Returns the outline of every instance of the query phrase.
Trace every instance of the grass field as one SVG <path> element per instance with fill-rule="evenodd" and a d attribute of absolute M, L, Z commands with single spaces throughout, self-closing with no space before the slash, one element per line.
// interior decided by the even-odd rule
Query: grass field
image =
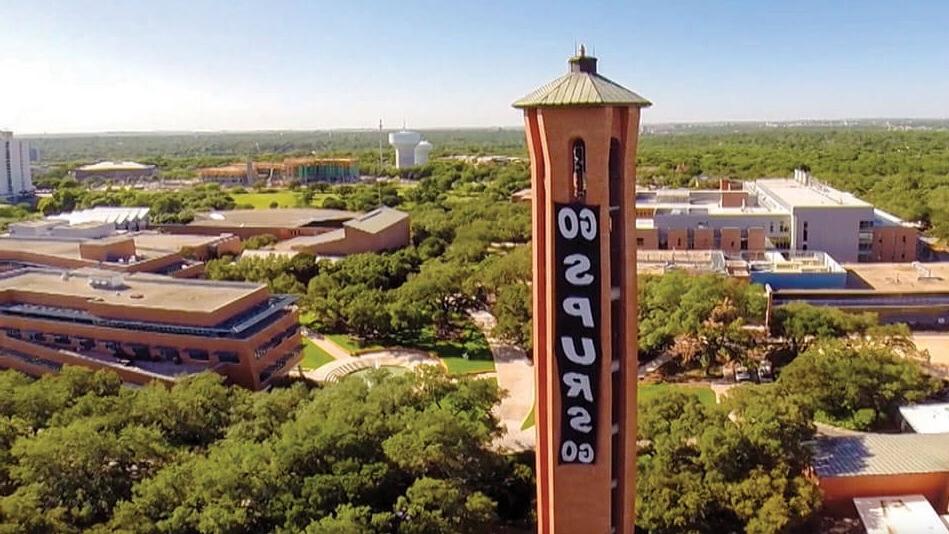
<path fill-rule="evenodd" d="M 352 336 L 345 334 L 328 334 L 324 336 L 332 341 L 351 354 L 359 351 L 380 350 L 384 348 L 381 345 L 373 344 L 360 345 L 359 341 Z"/>
<path fill-rule="evenodd" d="M 271 203 L 276 202 L 280 208 L 299 207 L 300 196 L 297 192 L 286 190 L 282 190 L 272 193 L 257 193 L 253 192 L 243 193 L 231 193 L 231 196 L 237 205 L 246 204 L 252 205 L 256 209 L 268 209 Z M 311 203 L 311 207 L 320 207 L 325 198 L 333 195 L 326 193 L 316 193 Z"/>
<path fill-rule="evenodd" d="M 269 208 L 272 202 L 277 202 L 280 208 L 292 207 L 296 207 L 298 199 L 297 193 L 290 191 L 280 191 L 273 193 L 239 193 L 231 195 L 237 205 L 246 204 L 250 204 L 256 209 L 265 209 Z"/>
<path fill-rule="evenodd" d="M 304 348 L 303 353 L 303 359 L 300 365 L 305 369 L 310 370 L 318 368 L 335 360 L 333 357 L 322 349 L 307 339 L 303 339 Z"/>
<path fill-rule="evenodd" d="M 637 403 L 641 405 L 644 401 L 657 397 L 674 390 L 696 395 L 702 404 L 711 405 L 716 403 L 715 397 L 714 393 L 710 387 L 702 385 L 686 385 L 658 383 L 660 384 L 643 384 L 639 386 Z"/>
<path fill-rule="evenodd" d="M 417 343 L 412 347 L 435 353 L 444 363 L 450 375 L 465 375 L 495 371 L 492 353 L 485 337 L 477 328 L 469 324 L 465 324 L 461 333 L 457 339 L 446 340 L 437 338 L 433 329 L 427 328 L 420 335 Z"/>

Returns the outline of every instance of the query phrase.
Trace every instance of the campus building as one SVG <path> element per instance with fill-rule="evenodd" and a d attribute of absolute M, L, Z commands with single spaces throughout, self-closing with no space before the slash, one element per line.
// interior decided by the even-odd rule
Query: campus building
<path fill-rule="evenodd" d="M 116 232 L 112 223 L 89 221 L 71 225 L 62 220 L 47 220 L 14 223 L 10 225 L 10 233 L 0 237 L 0 264 L 4 271 L 25 266 L 40 266 L 64 269 L 94 268 L 122 273 L 147 273 L 162 274 L 177 278 L 193 278 L 204 274 L 204 261 L 226 254 L 237 255 L 241 250 L 240 238 L 230 234 L 206 235 L 173 235 L 148 231 L 138 232 Z"/>
<path fill-rule="evenodd" d="M 770 250 L 821 251 L 842 262 L 909 262 L 917 260 L 918 229 L 848 193 L 837 190 L 814 179 L 809 172 L 797 169 L 793 179 L 771 178 L 745 182 L 722 181 L 718 190 L 662 189 L 636 192 L 637 211 L 636 230 L 638 246 L 642 249 L 696 250 L 721 249 L 726 255 Z"/>
<path fill-rule="evenodd" d="M 636 157 L 641 108 L 651 105 L 646 99 L 598 74 L 596 58 L 587 56 L 582 46 L 577 55 L 569 60 L 568 73 L 513 103 L 524 112 L 526 137 L 531 160 L 533 239 L 533 337 L 536 390 L 537 531 L 541 534 L 585 532 L 633 534 L 635 521 L 636 455 L 637 312 L 635 206 Z"/>
<path fill-rule="evenodd" d="M 336 257 L 365 252 L 377 252 L 400 249 L 408 245 L 410 240 L 410 231 L 409 214 L 389 207 L 382 207 L 344 222 L 341 228 L 317 235 L 296 237 L 279 243 L 273 249 L 279 252 L 301 252 L 319 256 L 327 256 Z"/>
<path fill-rule="evenodd" d="M 279 241 L 276 245 L 267 249 L 247 252 L 247 256 L 290 256 L 300 253 L 306 253 L 324 257 L 336 257 L 365 252 L 378 252 L 402 248 L 410 244 L 410 220 L 408 214 L 394 208 L 382 207 L 366 213 L 359 213 L 340 210 L 305 208 L 293 208 L 258 210 L 232 210 L 197 214 L 193 222 L 186 225 L 161 225 L 162 230 L 171 234 L 219 235 L 223 233 L 235 235 L 242 239 L 260 235 L 273 235 Z"/>
<path fill-rule="evenodd" d="M 0 131 L 0 198 L 8 201 L 32 195 L 35 189 L 32 183 L 32 177 L 30 163 L 30 147 L 27 141 L 14 138 L 12 132 Z"/>
<path fill-rule="evenodd" d="M 301 236 L 310 236 L 325 233 L 342 227 L 343 223 L 358 216 L 357 213 L 341 210 L 310 208 L 276 208 L 258 210 L 248 209 L 205 212 L 195 214 L 193 221 L 187 224 L 165 224 L 159 226 L 163 231 L 173 233 L 216 235 L 223 233 L 231 233 L 243 239 L 264 234 L 274 235 L 279 241 Z"/>
<path fill-rule="evenodd" d="M 348 183 L 357 181 L 359 177 L 359 169 L 357 160 L 352 158 L 312 158 L 292 158 L 284 161 L 285 171 L 284 177 L 285 181 L 297 181 L 304 184 L 315 182 L 338 183 Z"/>
<path fill-rule="evenodd" d="M 775 307 L 794 302 L 803 302 L 817 306 L 828 306 L 855 313 L 875 312 L 883 323 L 905 323 L 915 330 L 944 330 L 949 328 L 949 262 L 915 263 L 855 263 L 842 265 L 847 274 L 846 284 L 842 287 L 838 285 L 827 287 L 766 287 L 768 298 L 768 319 Z"/>
<path fill-rule="evenodd" d="M 149 224 L 149 215 L 150 209 L 146 207 L 120 207 L 101 206 L 92 208 L 63 213 L 47 217 L 47 219 L 63 221 L 72 226 L 93 223 L 106 223 L 116 230 L 138 231 L 146 229 Z"/>
<path fill-rule="evenodd" d="M 887 502 L 910 496 L 922 513 L 945 515 L 949 506 L 949 434 L 892 434 L 856 433 L 852 435 L 818 438 L 814 443 L 814 472 L 823 496 L 825 513 L 839 517 L 863 516 L 871 501 L 876 501 L 876 506 L 886 508 Z M 928 530 L 895 530 L 894 532 L 939 532 Z"/>
<path fill-rule="evenodd" d="M 170 383 L 207 369 L 224 375 L 230 383 L 256 390 L 268 387 L 275 379 L 287 374 L 301 359 L 297 314 L 291 296 L 271 295 L 264 284 L 184 280 L 139 273 L 127 275 L 94 269 L 66 270 L 27 268 L 0 273 L 0 366 L 36 376 L 58 371 L 64 364 L 115 371 L 125 382 L 139 385 L 155 381 Z"/>
<path fill-rule="evenodd" d="M 282 162 L 255 162 L 237 163 L 216 167 L 198 169 L 200 180 L 207 183 L 216 183 L 226 186 L 242 186 L 251 185 L 259 181 L 278 183 L 293 181 L 305 184 L 317 182 L 332 183 L 349 183 L 357 181 L 360 175 L 357 159 L 351 158 L 328 158 L 307 157 L 286 159 Z"/>
<path fill-rule="evenodd" d="M 103 161 L 97 163 L 81 166 L 75 169 L 71 173 L 74 179 L 81 182 L 94 180 L 110 182 L 127 183 L 152 180 L 158 176 L 158 168 L 154 165 L 150 165 L 129 161 Z"/>

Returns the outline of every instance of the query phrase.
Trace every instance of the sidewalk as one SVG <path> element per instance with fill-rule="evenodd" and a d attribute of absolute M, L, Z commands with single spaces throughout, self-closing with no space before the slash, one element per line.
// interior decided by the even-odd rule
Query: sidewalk
<path fill-rule="evenodd" d="M 335 359 L 343 359 L 352 357 L 351 354 L 336 343 L 320 334 L 311 331 L 307 329 L 301 329 L 301 333 L 308 339 Z"/>
<path fill-rule="evenodd" d="M 494 357 L 498 384 L 501 389 L 507 392 L 495 412 L 505 430 L 505 435 L 494 444 L 498 447 L 513 451 L 521 451 L 535 448 L 536 432 L 534 427 L 522 430 L 521 426 L 533 408 L 534 404 L 534 369 L 531 361 L 521 348 L 501 342 L 493 338 L 490 333 L 496 323 L 495 318 L 486 310 L 469 310 L 468 314 L 485 335 L 488 341 Z"/>

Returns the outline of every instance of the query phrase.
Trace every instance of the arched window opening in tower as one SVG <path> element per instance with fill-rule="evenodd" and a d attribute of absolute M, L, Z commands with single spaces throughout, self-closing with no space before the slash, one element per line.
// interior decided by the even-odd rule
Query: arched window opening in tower
<path fill-rule="evenodd" d="M 573 198 L 576 200 L 581 200 L 585 198 L 586 190 L 586 171 L 585 148 L 585 144 L 582 139 L 578 139 L 573 142 L 572 150 L 573 158 Z"/>

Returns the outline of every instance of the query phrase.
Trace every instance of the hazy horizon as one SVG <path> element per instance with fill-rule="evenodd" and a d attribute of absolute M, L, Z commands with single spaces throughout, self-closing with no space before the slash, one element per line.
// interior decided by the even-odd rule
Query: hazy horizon
<path fill-rule="evenodd" d="M 938 2 L 861 2 L 856 8 L 813 0 L 769 5 L 747 0 L 711 4 L 695 0 L 676 2 L 525 2 L 514 4 L 490 1 L 475 5 L 420 2 L 393 4 L 276 1 L 271 3 L 169 0 L 162 2 L 128 2 L 107 6 L 93 2 L 54 0 L 42 10 L 23 2 L 10 2 L 0 23 L 0 69 L 14 82 L 0 85 L 0 128 L 28 135 L 120 133 L 371 130 L 383 119 L 387 128 L 439 129 L 520 127 L 520 117 L 510 102 L 563 73 L 577 41 L 600 58 L 600 72 L 655 102 L 644 114 L 644 124 L 799 121 L 949 119 L 949 73 L 944 70 L 949 54 L 944 28 L 949 24 L 949 5 Z"/>

